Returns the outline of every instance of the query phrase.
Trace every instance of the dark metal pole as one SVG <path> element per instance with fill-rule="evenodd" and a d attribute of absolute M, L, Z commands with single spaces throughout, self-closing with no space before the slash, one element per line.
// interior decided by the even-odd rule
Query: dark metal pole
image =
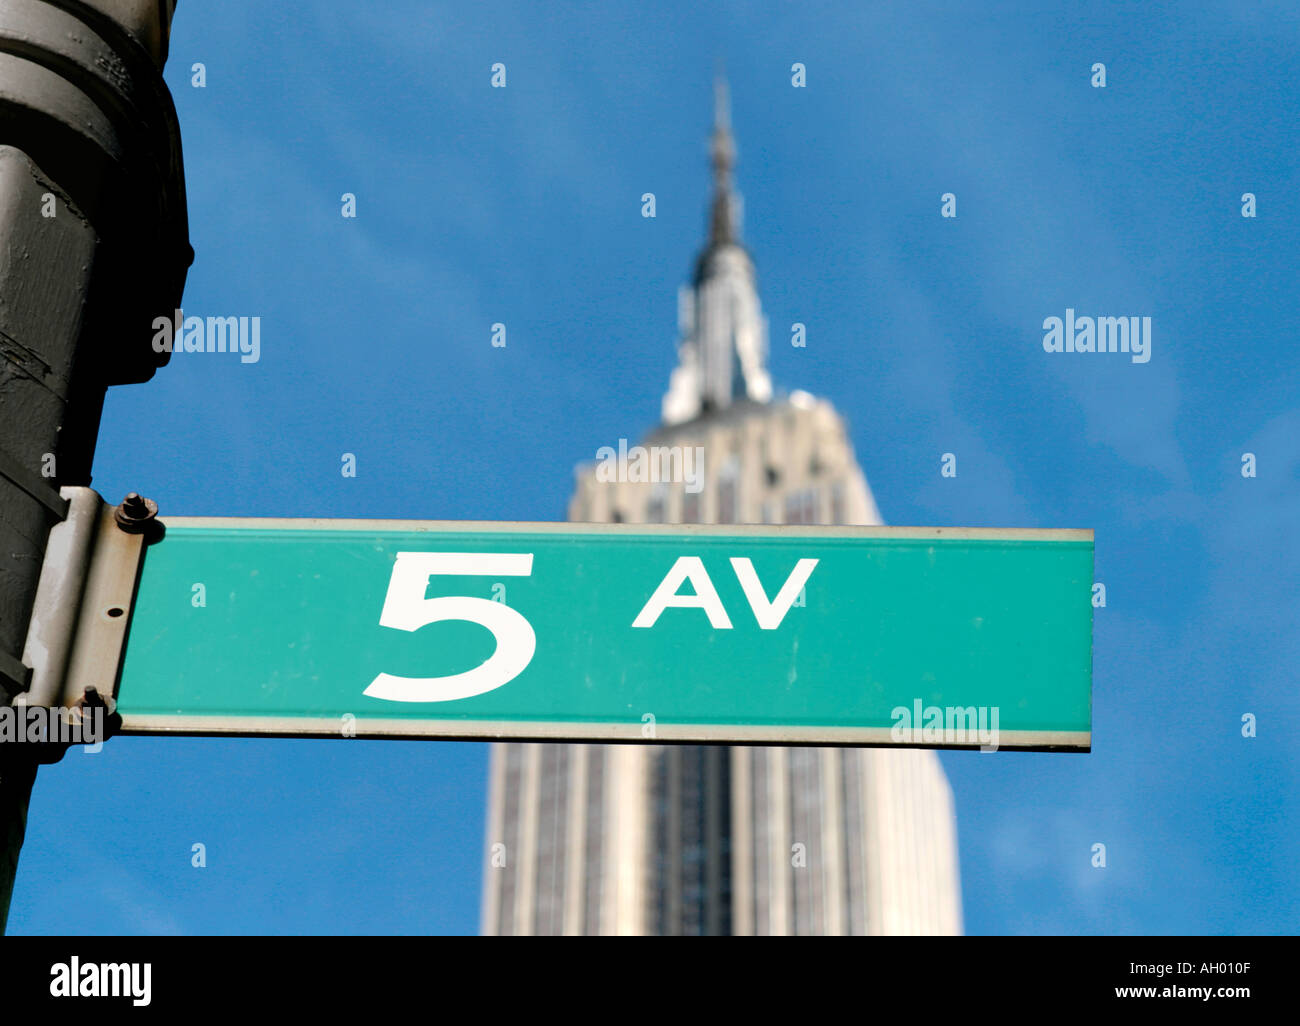
<path fill-rule="evenodd" d="M 173 316 L 193 254 L 189 246 L 180 142 L 174 107 L 162 77 L 174 0 L 0 0 L 0 706 L 28 687 L 28 672 L 21 659 L 49 530 L 67 511 L 58 487 L 88 484 L 105 391 L 109 385 L 147 381 L 168 357 L 151 346 L 153 318 Z M 0 743 L 0 933 L 5 925 L 37 765 L 25 749 Z"/>

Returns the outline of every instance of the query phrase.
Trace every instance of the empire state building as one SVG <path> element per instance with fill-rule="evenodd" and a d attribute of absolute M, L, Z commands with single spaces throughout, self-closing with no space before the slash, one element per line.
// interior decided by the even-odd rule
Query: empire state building
<path fill-rule="evenodd" d="M 492 935 L 605 934 L 950 934 L 962 932 L 953 797 L 936 753 L 924 750 L 496 743 L 492 751 L 482 930 Z M 767 335 L 753 262 L 742 243 L 738 199 L 731 179 L 735 156 L 725 86 L 718 84 L 711 147 L 713 185 L 707 241 L 679 298 L 679 359 L 662 404 L 662 423 L 643 444 L 705 452 L 703 488 L 663 482 L 612 480 L 581 464 L 568 514 L 571 522 L 880 525 L 881 520 L 841 418 L 829 402 L 806 393 L 775 394 L 766 365 Z"/>

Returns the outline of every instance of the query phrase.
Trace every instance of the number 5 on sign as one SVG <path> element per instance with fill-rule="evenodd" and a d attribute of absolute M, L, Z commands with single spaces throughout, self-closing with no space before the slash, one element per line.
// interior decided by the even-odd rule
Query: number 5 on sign
<path fill-rule="evenodd" d="M 526 618 L 506 605 L 483 598 L 463 596 L 425 597 L 430 575 L 531 576 L 533 554 L 508 553 L 398 552 L 379 622 L 381 626 L 412 632 L 434 622 L 453 620 L 476 623 L 491 631 L 497 646 L 492 656 L 475 668 L 458 674 L 419 678 L 380 673 L 363 693 L 368 696 L 388 701 L 422 703 L 451 701 L 480 695 L 503 686 L 521 673 L 532 659 L 536 646 L 535 632 Z"/>

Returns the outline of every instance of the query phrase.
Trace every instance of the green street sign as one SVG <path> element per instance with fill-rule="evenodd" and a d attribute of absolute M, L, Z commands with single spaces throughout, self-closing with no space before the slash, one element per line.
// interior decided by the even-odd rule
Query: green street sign
<path fill-rule="evenodd" d="M 116 701 L 124 732 L 136 734 L 377 736 L 1089 749 L 1091 739 L 1092 531 L 876 527 L 583 525 L 579 524 L 167 518 L 165 538 L 146 548 Z"/>

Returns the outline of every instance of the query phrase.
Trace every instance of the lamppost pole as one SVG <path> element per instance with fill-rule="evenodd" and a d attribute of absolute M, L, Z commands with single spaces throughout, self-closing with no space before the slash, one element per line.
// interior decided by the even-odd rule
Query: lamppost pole
<path fill-rule="evenodd" d="M 106 387 L 146 381 L 169 357 L 151 346 L 153 317 L 173 316 L 193 253 L 189 245 L 180 139 L 174 106 L 162 76 L 175 0 L 0 0 L 0 706 L 9 705 L 31 682 L 24 648 L 50 529 L 67 515 L 61 485 L 88 485 Z M 37 763 L 27 746 L 0 743 L 0 933 L 5 927 Z"/>

